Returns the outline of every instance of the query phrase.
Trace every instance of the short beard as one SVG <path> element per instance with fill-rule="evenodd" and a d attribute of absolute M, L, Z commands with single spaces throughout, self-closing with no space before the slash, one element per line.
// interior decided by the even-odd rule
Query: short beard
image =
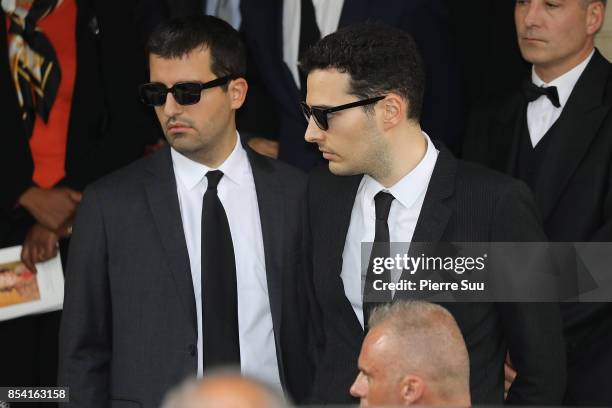
<path fill-rule="evenodd" d="M 391 156 L 389 153 L 390 148 L 383 134 L 378 129 L 372 121 L 371 121 L 366 132 L 371 134 L 370 142 L 368 148 L 370 153 L 367 157 L 367 159 L 363 164 L 363 172 L 378 181 L 388 177 L 392 171 L 392 163 Z"/>

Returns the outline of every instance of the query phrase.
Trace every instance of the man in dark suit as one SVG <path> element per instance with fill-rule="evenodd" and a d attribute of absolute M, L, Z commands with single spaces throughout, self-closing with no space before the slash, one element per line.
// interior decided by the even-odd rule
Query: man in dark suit
<path fill-rule="evenodd" d="M 258 102 L 253 107 L 248 99 L 246 108 L 265 112 L 276 111 L 278 115 L 278 135 L 269 135 L 268 128 L 260 129 L 262 124 L 257 121 L 253 124 L 245 118 L 241 127 L 261 136 L 278 139 L 279 145 L 278 158 L 308 171 L 322 160 L 315 149 L 302 140 L 306 125 L 302 118 L 298 102 L 305 94 L 305 90 L 298 77 L 297 66 L 297 57 L 318 39 L 340 28 L 363 21 L 378 21 L 395 26 L 413 35 L 426 63 L 426 75 L 430 85 L 426 91 L 423 119 L 424 128 L 449 145 L 456 145 L 463 128 L 463 102 L 460 95 L 458 70 L 451 51 L 449 34 L 447 5 L 441 0 L 390 0 L 384 2 L 384 6 L 373 0 L 347 0 L 343 2 L 314 2 L 307 0 L 292 2 L 278 0 L 242 1 L 241 6 L 242 22 L 241 29 L 244 33 L 252 63 L 249 67 L 249 74 L 257 76 L 264 91 L 271 97 L 272 105 Z M 293 4 L 295 11 L 287 13 L 286 8 Z M 295 58 L 287 54 L 290 49 L 294 50 Z M 294 21 L 286 14 L 299 17 Z M 296 41 L 293 47 L 289 43 L 292 39 Z"/>
<path fill-rule="evenodd" d="M 143 101 L 154 108 L 170 147 L 103 179 L 86 190 L 76 220 L 68 265 L 65 303 L 60 334 L 60 384 L 70 386 L 72 405 L 80 407 L 127 406 L 158 407 L 165 392 L 187 376 L 200 376 L 207 370 L 220 365 L 240 366 L 240 370 L 289 393 L 297 402 L 304 399 L 309 391 L 311 369 L 307 349 L 307 314 L 302 269 L 305 179 L 301 173 L 287 165 L 264 158 L 242 146 L 235 127 L 235 111 L 242 105 L 247 91 L 244 50 L 237 31 L 215 17 L 201 16 L 170 21 L 156 28 L 148 42 L 151 82 L 140 87 Z"/>
<path fill-rule="evenodd" d="M 321 323 L 314 326 L 320 331 L 318 363 L 313 390 L 314 400 L 337 403 L 350 402 L 349 388 L 357 372 L 357 358 L 364 333 L 364 324 L 372 304 L 364 299 L 363 288 L 371 276 L 371 269 L 361 264 L 361 242 L 493 242 L 540 241 L 544 239 L 531 195 L 523 184 L 475 165 L 457 161 L 445 147 L 434 145 L 419 125 L 423 91 L 423 66 L 414 42 L 408 34 L 387 26 L 375 24 L 347 27 L 323 39 L 306 54 L 301 65 L 308 74 L 308 90 L 304 112 L 310 118 L 305 139 L 316 143 L 330 165 L 314 170 L 309 180 L 309 218 L 312 242 L 313 282 Z M 504 402 L 503 367 L 506 351 L 521 357 L 516 362 L 518 376 L 508 396 L 507 402 L 521 404 L 558 404 L 561 400 L 565 383 L 564 358 L 559 310 L 556 304 L 486 303 L 449 303 L 447 307 L 457 321 L 465 338 L 470 358 L 470 381 L 473 404 L 500 404 Z"/>
<path fill-rule="evenodd" d="M 612 175 L 611 171 L 612 141 L 612 66 L 594 47 L 594 38 L 601 26 L 605 12 L 605 0 L 571 0 L 554 7 L 543 1 L 532 0 L 516 2 L 515 17 L 519 44 L 523 57 L 533 64 L 531 76 L 525 79 L 523 86 L 506 95 L 501 95 L 473 111 L 464 148 L 464 158 L 476 161 L 523 180 L 531 187 L 544 220 L 544 229 L 551 241 L 570 242 L 606 242 L 612 240 Z M 576 304 L 567 303 L 562 305 L 568 364 L 568 387 L 564 403 L 583 405 L 611 405 L 612 398 L 608 390 L 609 368 L 612 364 L 612 305 L 607 303 Z"/>

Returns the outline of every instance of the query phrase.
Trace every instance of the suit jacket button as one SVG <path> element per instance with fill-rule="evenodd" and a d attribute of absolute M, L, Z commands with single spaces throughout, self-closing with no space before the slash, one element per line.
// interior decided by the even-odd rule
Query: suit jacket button
<path fill-rule="evenodd" d="M 197 346 L 193 344 L 189 344 L 188 347 L 189 354 L 192 356 L 195 356 L 197 352 Z"/>

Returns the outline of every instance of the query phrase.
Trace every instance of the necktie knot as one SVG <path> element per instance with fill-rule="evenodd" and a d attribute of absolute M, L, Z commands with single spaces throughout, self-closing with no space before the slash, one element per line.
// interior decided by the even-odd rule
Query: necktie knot
<path fill-rule="evenodd" d="M 213 170 L 206 173 L 206 176 L 208 180 L 208 183 L 207 190 L 216 190 L 219 183 L 224 174 L 219 170 Z"/>
<path fill-rule="evenodd" d="M 378 193 L 374 196 L 375 203 L 375 207 L 376 219 L 382 221 L 387 221 L 392 203 L 395 197 L 392 194 L 382 191 Z"/>
<path fill-rule="evenodd" d="M 536 100 L 542 96 L 546 96 L 555 107 L 560 108 L 560 102 L 557 88 L 555 86 L 543 87 L 538 86 L 534 84 L 530 81 L 523 83 L 523 93 L 528 101 L 528 102 L 532 102 Z"/>

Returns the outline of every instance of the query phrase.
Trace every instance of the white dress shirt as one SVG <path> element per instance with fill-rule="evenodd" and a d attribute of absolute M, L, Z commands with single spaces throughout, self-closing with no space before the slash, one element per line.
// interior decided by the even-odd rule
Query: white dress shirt
<path fill-rule="evenodd" d="M 384 187 L 370 176 L 366 175 L 361 180 L 352 210 L 350 221 L 342 257 L 343 261 L 341 275 L 344 286 L 345 294 L 350 303 L 363 328 L 362 292 L 368 265 L 361 262 L 362 258 L 361 247 L 361 242 L 373 242 L 375 234 L 375 210 L 374 195 L 383 190 L 392 194 L 395 198 L 391 206 L 388 219 L 390 242 L 411 242 L 429 183 L 439 153 L 427 135 L 423 133 L 427 143 L 427 149 L 423 158 L 413 170 L 388 189 Z M 401 271 L 392 271 L 392 281 L 397 282 L 401 276 Z M 364 259 L 368 260 L 371 254 L 364 254 Z"/>
<path fill-rule="evenodd" d="M 560 116 L 572 92 L 575 85 L 594 54 L 594 49 L 587 58 L 571 70 L 559 77 L 549 83 L 545 83 L 537 74 L 534 67 L 532 67 L 532 82 L 537 86 L 542 87 L 556 86 L 559 97 L 560 107 L 556 108 L 546 96 L 542 96 L 527 105 L 527 120 L 530 137 L 533 147 L 535 147 Z"/>
<path fill-rule="evenodd" d="M 237 134 L 236 146 L 230 155 L 218 168 L 224 175 L 221 179 L 217 188 L 219 198 L 226 212 L 234 248 L 236 269 L 240 355 L 241 372 L 281 388 L 269 300 L 261 225 L 258 204 L 252 171 L 247 155 Z M 201 269 L 201 219 L 203 198 L 208 182 L 205 174 L 211 169 L 186 157 L 172 149 L 171 153 L 176 181 L 183 227 L 189 256 L 197 312 L 198 334 L 198 355 L 201 356 L 203 351 L 202 332 Z M 203 372 L 201 358 L 198 358 L 198 376 L 202 376 Z"/>
<path fill-rule="evenodd" d="M 283 16 L 282 20 L 283 28 L 283 59 L 290 71 L 298 87 L 301 86 L 299 77 L 298 62 L 299 45 L 301 25 L 301 0 L 283 0 Z M 312 0 L 315 12 L 316 20 L 321 34 L 321 38 L 336 31 L 340 20 L 344 0 Z"/>

